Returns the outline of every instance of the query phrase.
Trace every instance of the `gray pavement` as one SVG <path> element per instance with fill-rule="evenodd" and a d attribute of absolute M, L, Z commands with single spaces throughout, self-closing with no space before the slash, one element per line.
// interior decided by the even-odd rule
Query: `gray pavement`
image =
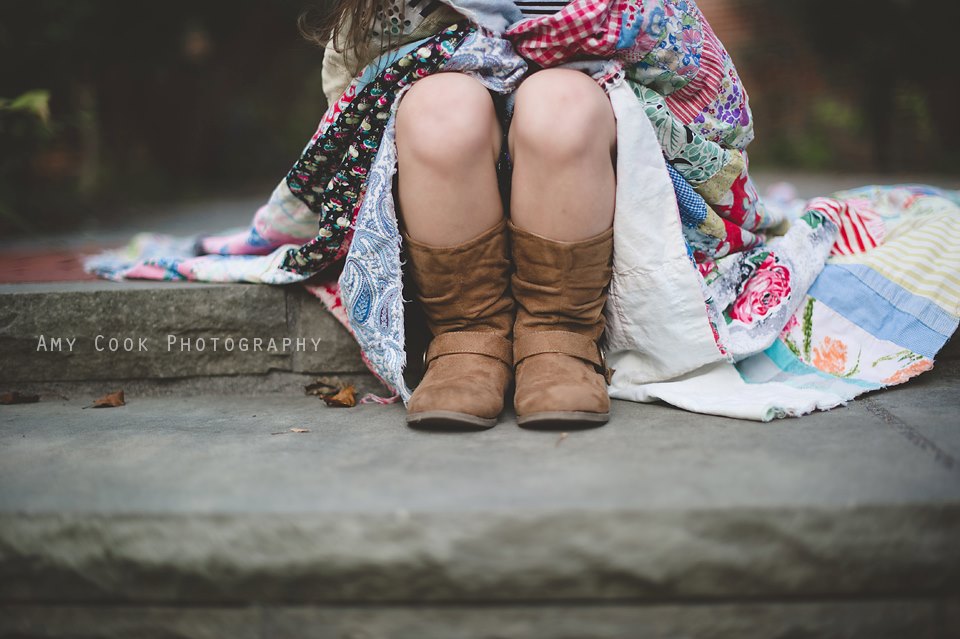
<path fill-rule="evenodd" d="M 830 412 L 765 424 L 689 414 L 667 406 L 615 402 L 613 422 L 599 430 L 565 433 L 520 430 L 509 414 L 491 431 L 469 434 L 420 432 L 405 428 L 401 405 L 332 409 L 309 397 L 210 396 L 178 399 L 132 397 L 122 409 L 85 409 L 82 398 L 0 408 L 0 601 L 50 605 L 111 605 L 216 606 L 243 603 L 318 605 L 495 604 L 527 600 L 539 606 L 631 602 L 635 604 L 822 601 L 952 601 L 960 591 L 960 427 L 957 423 L 959 363 L 949 362 L 904 388 L 878 393 Z"/>
<path fill-rule="evenodd" d="M 765 424 L 693 414 L 667 406 L 615 401 L 612 423 L 601 429 L 567 433 L 520 430 L 509 413 L 497 428 L 474 434 L 421 432 L 405 428 L 401 405 L 335 409 L 310 396 L 209 396 L 193 398 L 130 398 L 127 407 L 84 410 L 90 397 L 0 408 L 0 511 L 40 513 L 303 513 L 357 511 L 372 513 L 417 512 L 492 512 L 799 507 L 840 508 L 871 504 L 960 503 L 960 397 L 960 362 L 951 362 L 901 388 L 877 393 L 830 412 Z M 309 428 L 310 433 L 294 434 L 289 428 Z"/>
<path fill-rule="evenodd" d="M 117 246 L 125 244 L 135 233 L 142 232 L 162 233 L 179 236 L 187 236 L 202 233 L 213 233 L 248 225 L 257 209 L 267 201 L 270 192 L 268 188 L 260 197 L 205 199 L 189 203 L 159 206 L 149 206 L 132 209 L 126 217 L 63 231 L 53 229 L 41 236 L 26 236 L 0 239 L 0 250 L 41 249 L 69 249 L 100 245 Z"/>
<path fill-rule="evenodd" d="M 863 173 L 823 173 L 771 169 L 750 171 L 762 195 L 774 184 L 783 183 L 791 184 L 800 198 L 810 198 L 829 195 L 836 192 L 869 185 L 925 184 L 951 190 L 960 190 L 960 176 L 952 175 L 910 174 L 894 174 L 890 175 Z"/>

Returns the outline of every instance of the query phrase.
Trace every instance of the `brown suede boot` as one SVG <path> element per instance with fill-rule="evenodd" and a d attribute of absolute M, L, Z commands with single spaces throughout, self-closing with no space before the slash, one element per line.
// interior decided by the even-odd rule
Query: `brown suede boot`
<path fill-rule="evenodd" d="M 511 337 L 515 306 L 509 292 L 509 263 L 506 221 L 502 220 L 499 224 L 464 244 L 447 248 L 430 247 L 405 236 L 408 264 L 417 289 L 416 298 L 421 303 L 433 338 L 427 351 L 427 371 L 408 403 L 408 425 L 442 428 L 488 428 L 494 426 L 503 408 L 506 389 L 512 378 L 512 348 Z"/>
<path fill-rule="evenodd" d="M 520 229 L 511 223 L 513 258 L 516 270 L 512 280 L 513 295 L 518 306 L 514 330 L 514 358 L 516 366 L 515 406 L 519 425 L 538 427 L 581 427 L 606 423 L 609 419 L 610 402 L 607 390 L 607 369 L 598 343 L 605 328 L 603 309 L 612 272 L 613 230 L 609 230 L 593 238 L 576 242 L 558 242 Z"/>

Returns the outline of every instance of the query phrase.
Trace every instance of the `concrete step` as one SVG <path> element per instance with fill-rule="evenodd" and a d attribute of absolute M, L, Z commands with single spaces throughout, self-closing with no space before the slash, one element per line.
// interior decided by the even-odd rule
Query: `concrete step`
<path fill-rule="evenodd" d="M 335 409 L 304 396 L 206 396 L 180 399 L 133 397 L 125 408 L 85 410 L 82 398 L 0 408 L 0 637 L 228 636 L 245 637 L 871 637 L 956 637 L 960 612 L 960 434 L 957 422 L 960 363 L 949 362 L 905 387 L 878 393 L 831 412 L 767 424 L 693 415 L 665 406 L 615 402 L 612 423 L 598 430 L 565 433 L 519 430 L 510 414 L 491 431 L 470 434 L 428 433 L 406 429 L 401 405 Z"/>
<path fill-rule="evenodd" d="M 318 375 L 338 375 L 367 389 L 383 392 L 362 363 L 359 350 L 347 331 L 312 297 L 299 286 L 279 287 L 234 284 L 154 283 L 96 282 L 0 285 L 0 384 L 4 390 L 70 394 L 122 384 L 127 391 L 178 394 L 287 391 Z"/>
<path fill-rule="evenodd" d="M 350 335 L 319 303 L 299 286 L 282 287 L 230 284 L 103 282 L 105 281 L 0 285 L 0 385 L 2 389 L 58 395 L 91 394 L 114 385 L 136 393 L 189 395 L 229 392 L 287 392 L 319 375 L 336 375 L 366 391 L 383 393 L 383 387 L 369 374 Z M 960 359 L 960 340 L 952 340 L 940 355 L 940 360 Z"/>

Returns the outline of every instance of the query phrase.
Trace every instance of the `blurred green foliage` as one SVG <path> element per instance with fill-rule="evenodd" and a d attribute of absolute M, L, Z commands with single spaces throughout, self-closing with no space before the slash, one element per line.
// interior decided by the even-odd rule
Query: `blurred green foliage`
<path fill-rule="evenodd" d="M 262 192 L 285 174 L 326 109 L 320 78 L 322 52 L 302 39 L 297 30 L 297 15 L 316 2 L 305 0 L 171 0 L 161 3 L 133 3 L 116 0 L 5 0 L 0 5 L 0 96 L 7 99 L 0 111 L 0 211 L 5 211 L 0 230 L 44 230 L 53 225 L 70 226 L 82 218 L 98 218 L 127 203 L 214 193 Z M 37 119 L 22 108 L 29 105 L 44 117 Z"/>
<path fill-rule="evenodd" d="M 0 156 L 0 176 L 16 175 L 24 170 L 24 166 L 30 157 L 52 136 L 53 130 L 50 124 L 49 91 L 33 90 L 11 99 L 0 97 L 0 144 L 3 152 Z M 4 182 L 0 182 L 0 228 L 4 225 L 16 225 L 18 218 L 8 202 L 12 199 L 13 188 Z"/>
<path fill-rule="evenodd" d="M 24 113 L 32 115 L 43 124 L 48 124 L 50 116 L 49 103 L 50 95 L 48 91 L 38 90 L 30 91 L 14 99 L 8 99 L 0 98 L 0 114 L 7 115 L 19 113 Z"/>

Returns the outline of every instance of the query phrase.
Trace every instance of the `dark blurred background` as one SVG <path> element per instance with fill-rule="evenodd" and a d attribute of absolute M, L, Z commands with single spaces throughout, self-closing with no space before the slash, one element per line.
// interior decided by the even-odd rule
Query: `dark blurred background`
<path fill-rule="evenodd" d="M 171 203 L 200 198 L 266 195 L 292 165 L 326 108 L 321 86 L 321 51 L 299 37 L 297 15 L 319 4 L 308 0 L 169 0 L 160 4 L 111 0 L 0 0 L 0 234 L 23 235 L 106 223 L 142 203 Z M 756 120 L 757 139 L 750 149 L 753 168 L 866 173 L 960 174 L 960 135 L 955 45 L 960 6 L 956 0 L 700 0 L 701 8 L 733 54 L 748 89 Z"/>

